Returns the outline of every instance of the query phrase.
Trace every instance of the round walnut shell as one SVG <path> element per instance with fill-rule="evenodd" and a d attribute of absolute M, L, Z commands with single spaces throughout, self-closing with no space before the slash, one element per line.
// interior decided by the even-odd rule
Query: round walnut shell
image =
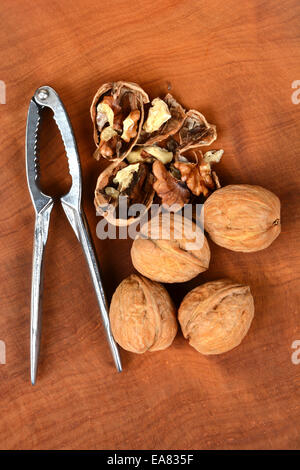
<path fill-rule="evenodd" d="M 135 203 L 143 204 L 145 208 L 144 212 L 136 217 L 130 216 L 127 218 L 121 218 L 116 215 L 116 209 L 119 203 L 119 199 L 115 199 L 108 197 L 105 193 L 105 189 L 110 183 L 119 170 L 125 167 L 126 163 L 121 160 L 117 160 L 108 165 L 100 174 L 96 183 L 94 203 L 97 213 L 105 218 L 110 223 L 116 226 L 128 226 L 137 221 L 148 211 L 152 204 L 155 192 L 152 185 L 152 175 L 150 172 L 143 187 L 144 188 L 139 188 L 139 195 L 140 199 Z"/>
<path fill-rule="evenodd" d="M 149 224 L 145 224 L 141 229 L 141 233 L 138 238 L 134 240 L 131 250 L 131 258 L 135 269 L 152 280 L 167 283 L 185 282 L 193 278 L 202 272 L 208 269 L 210 258 L 210 251 L 208 243 L 201 229 L 195 224 L 189 220 L 184 218 L 177 214 L 170 213 L 166 214 L 160 214 L 152 219 Z"/>
<path fill-rule="evenodd" d="M 281 229 L 280 222 L 280 201 L 276 195 L 260 186 L 242 185 L 230 185 L 217 190 L 205 201 L 204 208 L 204 225 L 211 238 L 216 244 L 234 251 L 249 252 L 253 252 L 261 250 L 269 246 L 277 237 L 280 233 Z"/>
<path fill-rule="evenodd" d="M 165 349 L 171 345 L 177 333 L 177 324 L 174 305 L 168 293 L 164 287 L 158 283 L 150 281 L 142 276 L 134 274 L 123 280 L 117 288 L 112 298 L 109 315 L 111 324 L 112 333 L 117 343 L 126 350 L 136 353 L 143 353 L 147 351 L 156 351 Z"/>
<path fill-rule="evenodd" d="M 98 161 L 101 156 L 98 149 L 99 143 L 99 133 L 96 120 L 97 114 L 97 105 L 109 91 L 110 92 L 120 95 L 127 93 L 131 96 L 133 101 L 136 102 L 137 108 L 140 112 L 140 117 L 136 137 L 132 139 L 121 154 L 111 158 L 105 157 L 112 161 L 125 158 L 134 146 L 139 138 L 144 120 L 144 104 L 149 102 L 149 98 L 147 94 L 138 84 L 130 82 L 119 81 L 117 82 L 111 82 L 103 84 L 97 91 L 93 99 L 90 110 L 90 113 L 93 124 L 93 133 L 94 141 L 97 147 L 94 156 Z"/>
<path fill-rule="evenodd" d="M 249 287 L 234 282 L 228 279 L 223 279 L 206 283 L 195 288 L 185 296 L 180 306 L 178 318 L 184 337 L 189 340 L 189 344 L 201 353 L 207 355 L 224 353 L 234 348 L 239 345 L 249 330 L 254 314 L 254 303 Z"/>

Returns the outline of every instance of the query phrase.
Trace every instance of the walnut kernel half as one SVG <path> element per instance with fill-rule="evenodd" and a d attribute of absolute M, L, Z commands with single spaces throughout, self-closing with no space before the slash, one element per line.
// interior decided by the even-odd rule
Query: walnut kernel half
<path fill-rule="evenodd" d="M 152 107 L 149 110 L 148 116 L 143 126 L 143 128 L 147 133 L 151 133 L 156 131 L 167 121 L 171 118 L 171 114 L 169 110 L 168 106 L 163 100 L 159 98 L 155 98 L 151 103 Z"/>

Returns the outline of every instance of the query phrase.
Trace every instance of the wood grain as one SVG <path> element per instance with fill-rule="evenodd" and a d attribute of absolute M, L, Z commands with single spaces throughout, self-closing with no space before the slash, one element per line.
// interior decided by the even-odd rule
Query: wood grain
<path fill-rule="evenodd" d="M 1 298 L 0 339 L 6 343 L 7 363 L 0 366 L 0 448 L 8 449 L 297 449 L 300 444 L 300 367 L 291 362 L 292 342 L 300 338 L 299 311 L 299 203 L 300 105 L 291 103 L 292 82 L 299 78 L 300 5 L 296 0 L 239 2 L 233 1 L 151 0 L 121 1 L 96 0 L 58 1 L 2 0 L 0 18 L 1 78 L 7 86 L 7 103 L 1 106 L 1 141 L 0 294 Z M 274 191 L 282 201 L 282 234 L 267 250 L 251 254 L 234 253 L 211 244 L 212 258 L 210 270 L 187 284 L 167 286 L 177 305 L 190 288 L 205 281 L 227 276 L 250 285 L 255 299 L 256 313 L 250 332 L 239 348 L 218 357 L 204 357 L 188 346 L 180 333 L 169 350 L 140 356 L 121 351 L 125 372 L 118 375 L 114 370 L 82 252 L 60 208 L 54 209 L 46 255 L 41 360 L 37 385 L 33 389 L 29 380 L 29 318 L 32 246 L 34 215 L 26 184 L 24 153 L 25 122 L 29 101 L 35 89 L 42 84 L 49 84 L 59 92 L 69 113 L 77 138 L 83 169 L 84 205 L 95 241 L 108 298 L 123 278 L 133 272 L 129 254 L 131 241 L 97 240 L 95 234 L 97 220 L 93 206 L 93 192 L 100 165 L 92 159 L 93 145 L 89 106 L 96 89 L 104 82 L 117 79 L 139 82 L 153 97 L 165 92 L 170 84 L 175 96 L 187 107 L 199 109 L 218 129 L 217 147 L 226 150 L 218 171 L 223 183 L 255 183 Z M 42 138 L 43 185 L 52 193 L 62 193 L 68 183 L 64 151 L 51 123 Z"/>

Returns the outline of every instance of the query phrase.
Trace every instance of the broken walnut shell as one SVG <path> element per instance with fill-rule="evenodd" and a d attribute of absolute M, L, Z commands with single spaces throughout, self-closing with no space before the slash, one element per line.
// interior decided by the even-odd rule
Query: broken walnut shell
<path fill-rule="evenodd" d="M 216 126 L 207 122 L 206 118 L 199 111 L 191 109 L 186 114 L 186 116 L 182 126 L 179 131 L 179 148 L 182 152 L 186 151 L 190 149 L 197 148 L 203 146 L 208 146 L 216 140 L 217 136 Z"/>
<path fill-rule="evenodd" d="M 165 349 L 171 345 L 177 333 L 177 324 L 174 305 L 168 293 L 164 287 L 158 283 L 149 280 L 139 275 L 133 274 L 122 281 L 117 288 L 112 298 L 109 313 L 112 333 L 117 343 L 125 350 L 140 354 L 149 351 L 156 351 Z"/>
<path fill-rule="evenodd" d="M 124 159 L 136 143 L 139 137 L 142 127 L 144 119 L 144 104 L 149 102 L 149 98 L 145 91 L 137 84 L 129 82 L 118 81 L 103 84 L 96 93 L 91 104 L 90 112 L 94 130 L 93 134 L 95 143 L 97 148 L 93 156 L 98 160 L 102 157 L 112 161 L 120 159 Z M 101 137 L 102 131 L 108 127 L 109 125 L 115 132 L 112 140 L 106 141 Z M 102 103 L 106 106 L 107 111 L 103 110 L 98 114 L 97 108 Z M 124 120 L 126 124 L 125 129 L 123 129 Z"/>
<path fill-rule="evenodd" d="M 185 218 L 178 214 L 170 213 L 160 213 L 141 227 L 141 232 L 138 237 L 134 241 L 131 250 L 131 257 L 133 265 L 138 272 L 152 280 L 167 283 L 185 282 L 193 278 L 202 272 L 208 269 L 210 258 L 210 251 L 208 243 L 201 229 L 193 222 Z"/>
<path fill-rule="evenodd" d="M 153 176 L 150 169 L 146 163 L 132 164 L 128 164 L 122 160 L 111 162 L 100 174 L 97 181 L 95 192 L 94 204 L 98 214 L 103 216 L 112 224 L 118 226 L 127 226 L 139 220 L 149 209 L 152 203 L 155 193 L 152 185 L 153 181 Z M 126 217 L 121 217 L 118 213 L 118 209 L 120 201 L 119 196 L 127 197 L 128 210 L 132 204 L 144 204 L 144 212 L 136 216 L 131 216 L 126 213 Z M 122 179 L 118 180 L 119 171 L 133 167 L 133 174 L 126 175 L 127 186 L 122 185 Z"/>
<path fill-rule="evenodd" d="M 278 197 L 270 191 L 262 187 L 243 184 L 238 185 L 229 185 L 217 190 L 205 201 L 204 208 L 204 226 L 213 241 L 217 244 L 230 250 L 244 252 L 253 252 L 261 250 L 268 247 L 278 236 L 281 230 L 280 219 L 280 201 Z"/>
<path fill-rule="evenodd" d="M 208 282 L 195 288 L 184 297 L 179 309 L 178 318 L 184 337 L 189 340 L 189 344 L 204 355 L 225 353 L 239 345 L 249 330 L 254 314 L 254 303 L 249 286 L 242 285 L 234 282 L 228 279 L 222 279 L 216 281 Z"/>

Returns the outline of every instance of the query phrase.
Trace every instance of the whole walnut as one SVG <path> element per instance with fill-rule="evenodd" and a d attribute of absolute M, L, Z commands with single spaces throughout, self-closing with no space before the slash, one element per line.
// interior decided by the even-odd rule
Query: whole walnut
<path fill-rule="evenodd" d="M 145 224 L 141 229 L 141 234 L 134 241 L 131 250 L 131 256 L 133 264 L 137 271 L 152 280 L 167 283 L 185 282 L 193 278 L 202 272 L 208 269 L 210 258 L 210 251 L 208 243 L 201 229 L 193 222 L 177 214 L 169 213 L 165 214 L 161 214 L 151 219 L 149 224 Z"/>
<path fill-rule="evenodd" d="M 249 252 L 253 252 L 261 250 L 269 246 L 277 237 L 281 231 L 280 220 L 280 201 L 277 196 L 268 190 L 261 187 L 243 184 L 239 185 L 230 185 L 217 190 L 205 201 L 204 208 L 204 223 L 205 229 L 216 244 L 234 251 Z"/>
<path fill-rule="evenodd" d="M 208 282 L 195 288 L 185 296 L 180 306 L 178 317 L 184 337 L 189 340 L 190 345 L 194 347 L 199 352 L 206 355 L 215 354 L 220 354 L 228 351 L 239 345 L 247 333 L 251 324 L 254 314 L 254 303 L 249 287 L 234 282 L 228 279 L 222 279 L 216 281 Z"/>
<path fill-rule="evenodd" d="M 137 353 L 143 353 L 147 351 L 155 351 L 165 349 L 171 345 L 177 333 L 177 324 L 174 305 L 168 293 L 164 287 L 158 283 L 150 281 L 142 276 L 134 274 L 128 277 L 121 282 L 113 295 L 109 313 L 112 331 L 114 337 L 117 343 L 123 348 L 129 351 Z"/>

